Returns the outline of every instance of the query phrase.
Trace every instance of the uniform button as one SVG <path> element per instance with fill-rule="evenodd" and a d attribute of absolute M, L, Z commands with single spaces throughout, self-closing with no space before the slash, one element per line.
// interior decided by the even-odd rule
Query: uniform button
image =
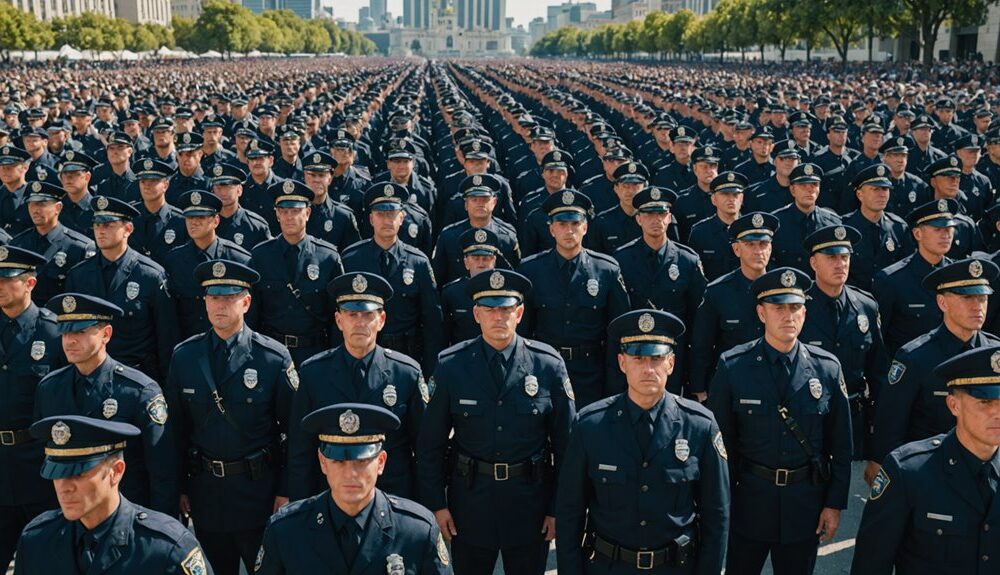
<path fill-rule="evenodd" d="M 644 468 L 647 468 L 649 464 L 647 464 L 649 463 L 644 461 L 642 464 L 643 469 Z"/>
<path fill-rule="evenodd" d="M 501 400 L 500 399 L 497 403 L 498 406 L 502 406 L 503 405 L 503 401 Z"/>
<path fill-rule="evenodd" d="M 643 492 L 647 492 L 649 488 L 648 487 L 647 485 L 642 485 L 641 487 L 641 491 Z"/>
<path fill-rule="evenodd" d="M 984 531 L 988 531 L 990 530 L 990 526 L 989 524 L 985 524 L 983 528 Z"/>
<path fill-rule="evenodd" d="M 944 532 L 940 529 L 937 529 L 936 532 L 937 535 L 942 535 L 943 533 Z"/>
<path fill-rule="evenodd" d="M 468 412 L 463 412 L 463 417 L 468 417 Z"/>
<path fill-rule="evenodd" d="M 498 426 L 497 428 L 497 432 L 498 431 L 502 432 L 503 431 L 503 427 L 502 426 Z"/>
<path fill-rule="evenodd" d="M 538 414 L 538 410 L 537 409 L 533 409 L 532 413 L 533 415 L 537 415 Z"/>
<path fill-rule="evenodd" d="M 983 555 L 982 557 L 982 561 L 988 561 L 989 557 L 988 555 Z"/>
<path fill-rule="evenodd" d="M 644 520 L 640 521 L 640 526 L 646 526 L 646 522 L 647 521 Z"/>
<path fill-rule="evenodd" d="M 601 478 L 602 483 L 607 483 L 607 478 Z"/>

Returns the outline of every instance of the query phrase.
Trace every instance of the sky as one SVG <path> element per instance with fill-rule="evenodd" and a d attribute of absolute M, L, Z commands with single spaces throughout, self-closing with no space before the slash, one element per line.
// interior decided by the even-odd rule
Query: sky
<path fill-rule="evenodd" d="M 545 17 L 547 5 L 562 3 L 562 0 L 507 0 L 507 17 L 513 17 L 515 26 L 521 24 L 527 27 L 528 23 L 536 17 Z M 343 18 L 348 21 L 357 21 L 359 7 L 370 5 L 368 0 L 332 0 L 335 18 Z M 389 11 L 395 16 L 402 16 L 402 0 L 388 0 Z M 598 10 L 605 10 L 610 9 L 611 0 L 589 0 L 596 3 Z"/>

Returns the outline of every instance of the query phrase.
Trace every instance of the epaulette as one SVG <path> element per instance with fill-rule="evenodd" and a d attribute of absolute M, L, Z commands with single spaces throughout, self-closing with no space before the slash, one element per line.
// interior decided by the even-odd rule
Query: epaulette
<path fill-rule="evenodd" d="M 604 411 L 611 407 L 617 400 L 620 394 L 604 398 L 589 404 L 580 409 L 577 413 L 577 416 L 580 420 L 595 413 L 599 413 Z"/>
<path fill-rule="evenodd" d="M 244 208 L 244 211 L 248 219 L 254 220 L 260 223 L 267 224 L 266 219 L 255 212 L 251 210 Z"/>
<path fill-rule="evenodd" d="M 443 293 L 443 289 L 447 289 L 450 287 L 455 286 L 460 283 L 464 280 L 469 278 L 464 277 L 460 277 L 450 281 L 441 288 Z"/>
<path fill-rule="evenodd" d="M 613 207 L 606 209 L 603 211 L 597 214 L 593 219 L 595 220 L 604 216 L 612 213 L 616 210 L 620 209 L 620 207 L 618 206 L 613 206 Z"/>
<path fill-rule="evenodd" d="M 670 241 L 680 252 L 684 252 L 696 258 L 701 259 L 697 252 L 688 246 L 679 242 L 675 241 Z"/>
<path fill-rule="evenodd" d="M 526 338 L 521 338 L 525 345 L 525 346 L 533 350 L 547 354 L 561 360 L 562 356 L 550 345 L 540 341 Z"/>
<path fill-rule="evenodd" d="M 251 254 L 248 250 L 232 241 L 220 237 L 216 239 L 218 239 L 222 245 L 223 245 L 227 248 L 237 252 L 241 252 L 249 258 Z"/>
<path fill-rule="evenodd" d="M 445 349 L 440 352 L 438 358 L 439 362 L 447 357 L 455 354 L 463 350 L 476 342 L 480 338 L 473 338 L 465 341 L 460 342 Z"/>
<path fill-rule="evenodd" d="M 678 407 L 687 412 L 701 417 L 709 421 L 713 421 L 714 419 L 712 412 L 700 402 L 677 396 L 675 398 Z"/>
<path fill-rule="evenodd" d="M 276 340 L 270 337 L 255 331 L 251 331 L 251 340 L 259 344 L 266 349 L 272 351 L 281 358 L 289 357 L 289 353 L 285 347 Z"/>
<path fill-rule="evenodd" d="M 401 498 L 393 495 L 385 494 L 389 505 L 393 510 L 427 523 L 429 525 L 437 525 L 436 521 L 430 511 L 423 507 L 407 499 Z"/>
<path fill-rule="evenodd" d="M 722 353 L 719 360 L 736 357 L 747 353 L 754 348 L 758 340 L 755 339 L 750 341 L 737 345 Z"/>
<path fill-rule="evenodd" d="M 57 319 L 57 315 L 53 312 L 46 308 L 39 306 L 39 318 L 47 322 L 54 323 L 52 324 L 58 323 Z"/>
<path fill-rule="evenodd" d="M 839 367 L 839 362 L 838 358 L 834 354 L 819 347 L 804 343 L 805 342 L 799 342 L 808 347 L 808 350 L 810 354 L 821 359 L 835 362 Z"/>
<path fill-rule="evenodd" d="M 550 248 L 536 253 L 526 257 L 521 260 L 521 265 L 527 264 L 533 262 L 538 259 L 542 256 L 547 254 L 553 250 Z"/>
<path fill-rule="evenodd" d="M 933 330 L 932 331 L 924 333 L 903 345 L 897 352 L 897 357 L 900 357 L 900 354 L 907 354 L 924 345 L 931 337 Z"/>
<path fill-rule="evenodd" d="M 507 222 L 495 217 L 494 216 L 493 220 L 497 227 L 503 229 L 509 233 L 516 235 L 516 228 L 512 225 Z"/>
<path fill-rule="evenodd" d="M 629 241 L 619 247 L 615 252 L 620 252 L 635 247 L 642 240 L 642 236 Z"/>
<path fill-rule="evenodd" d="M 356 250 L 362 246 L 372 242 L 375 240 L 369 239 L 363 239 L 348 246 L 343 250 L 342 255 L 346 255 L 348 253 Z"/>
<path fill-rule="evenodd" d="M 315 500 L 324 496 L 328 496 L 326 491 L 306 499 L 295 501 L 283 506 L 271 516 L 268 522 L 269 525 L 277 522 L 287 517 L 309 511 Z"/>
<path fill-rule="evenodd" d="M 158 275 L 165 276 L 166 274 L 165 270 L 161 265 L 150 258 L 149 257 L 137 252 L 137 264 L 150 269 L 154 270 Z"/>
<path fill-rule="evenodd" d="M 410 356 L 387 348 L 383 348 L 385 357 L 392 360 L 410 367 L 420 372 L 421 368 L 418 362 Z"/>
<path fill-rule="evenodd" d="M 901 446 L 894 450 L 898 460 L 902 461 L 911 457 L 933 451 L 942 445 L 943 441 L 947 434 L 941 434 L 936 436 L 908 443 Z"/>
<path fill-rule="evenodd" d="M 464 220 L 459 220 L 461 221 L 454 222 L 443 227 L 439 235 L 444 234 L 444 232 L 448 231 L 464 223 L 466 221 Z"/>
<path fill-rule="evenodd" d="M 333 355 L 341 346 L 339 346 L 334 348 L 325 350 L 309 357 L 297 366 L 300 371 L 310 364 L 314 362 L 322 360 L 327 358 Z"/>
<path fill-rule="evenodd" d="M 161 513 L 136 505 L 135 508 L 135 518 L 134 525 L 154 532 L 165 536 L 175 544 L 181 543 L 190 535 L 190 531 L 180 523 Z"/>
<path fill-rule="evenodd" d="M 611 264 L 613 264 L 616 268 L 620 266 L 619 265 L 616 259 L 609 255 L 604 253 L 585 248 L 586 253 L 595 259 Z"/>
<path fill-rule="evenodd" d="M 420 258 L 429 262 L 429 260 L 425 253 L 417 248 L 410 245 L 405 242 L 399 241 L 404 251 L 411 254 L 416 256 L 420 256 Z"/>
<path fill-rule="evenodd" d="M 119 363 L 114 368 L 114 372 L 115 376 L 121 377 L 138 385 L 144 388 L 158 385 L 155 381 L 146 374 L 139 370 L 129 366 Z"/>
<path fill-rule="evenodd" d="M 56 520 L 63 519 L 62 511 L 58 509 L 43 512 L 31 520 L 24 529 L 23 533 L 42 528 L 48 524 L 55 522 Z"/>
<path fill-rule="evenodd" d="M 739 269 L 738 269 L 733 272 L 729 272 L 723 275 L 708 283 L 706 289 L 714 286 L 723 284 L 727 283 L 735 278 L 734 272 L 737 273 L 741 273 Z"/>
<path fill-rule="evenodd" d="M 337 248 L 332 244 L 322 239 L 315 236 L 310 236 L 313 244 L 319 247 L 321 247 L 329 251 L 337 252 Z"/>
<path fill-rule="evenodd" d="M 174 351 L 175 353 L 181 348 L 191 343 L 202 341 L 206 337 L 208 336 L 209 332 L 208 331 L 193 335 L 180 342 L 174 346 Z"/>

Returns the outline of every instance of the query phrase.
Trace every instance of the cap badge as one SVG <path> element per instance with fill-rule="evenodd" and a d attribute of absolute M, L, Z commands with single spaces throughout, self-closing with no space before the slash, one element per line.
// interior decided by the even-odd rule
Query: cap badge
<path fill-rule="evenodd" d="M 572 205 L 575 198 L 573 193 L 569 191 L 564 191 L 561 196 L 561 200 L 563 204 L 567 206 Z"/>
<path fill-rule="evenodd" d="M 488 238 L 486 230 L 477 230 L 474 234 L 474 240 L 479 243 L 483 243 L 487 241 Z"/>
<path fill-rule="evenodd" d="M 191 193 L 191 195 L 190 200 L 191 204 L 196 206 L 201 204 L 201 200 L 202 200 L 200 192 L 195 191 Z"/>
<path fill-rule="evenodd" d="M 143 165 L 144 169 L 148 170 L 152 169 L 154 164 L 152 160 L 146 159 Z"/>
<path fill-rule="evenodd" d="M 75 311 L 77 307 L 77 303 L 74 296 L 65 296 L 62 301 L 62 308 L 65 313 L 71 313 Z"/>
<path fill-rule="evenodd" d="M 632 163 L 630 163 L 628 167 L 628 171 L 631 175 L 632 174 L 636 173 L 637 169 L 637 168 L 636 164 Z"/>
<path fill-rule="evenodd" d="M 68 150 L 65 154 L 66 160 L 69 161 L 73 161 L 75 157 L 75 152 L 71 151 L 73 150 Z"/>
<path fill-rule="evenodd" d="M 969 265 L 968 269 L 969 273 L 972 278 L 978 278 L 982 275 L 983 271 L 982 264 L 977 260 L 973 260 Z"/>
<path fill-rule="evenodd" d="M 685 128 L 683 127 L 678 127 L 677 130 L 677 135 L 680 136 L 685 136 L 686 134 Z"/>
<path fill-rule="evenodd" d="M 286 194 L 290 194 L 295 191 L 295 183 L 290 180 L 286 180 L 282 186 L 282 191 Z"/>
<path fill-rule="evenodd" d="M 1000 373 L 1000 350 L 991 355 L 990 362 L 992 370 L 996 373 Z"/>
<path fill-rule="evenodd" d="M 764 224 L 764 219 L 762 214 L 758 213 L 752 216 L 752 222 L 753 227 L 758 228 L 762 227 Z"/>
<path fill-rule="evenodd" d="M 730 182 L 734 182 L 736 178 L 735 179 L 735 174 L 731 172 L 727 176 L 727 181 Z"/>
<path fill-rule="evenodd" d="M 941 212 L 945 212 L 949 209 L 948 208 L 947 200 L 942 199 L 938 201 L 937 205 L 937 209 Z"/>
<path fill-rule="evenodd" d="M 213 174 L 216 176 L 220 176 L 222 175 L 224 170 L 222 165 L 221 165 L 216 164 L 213 168 Z"/>
<path fill-rule="evenodd" d="M 812 175 L 813 173 L 813 166 L 810 164 L 806 164 L 803 168 L 803 172 L 807 175 Z"/>
<path fill-rule="evenodd" d="M 886 176 L 885 175 L 885 170 L 884 166 L 879 165 L 876 169 L 876 174 L 880 177 Z"/>
<path fill-rule="evenodd" d="M 186 144 L 190 144 L 191 140 L 191 137 L 189 133 L 184 133 L 182 139 L 182 143 Z"/>
<path fill-rule="evenodd" d="M 98 209 L 103 210 L 107 209 L 109 202 L 107 197 L 101 196 L 96 199 L 96 205 Z"/>
<path fill-rule="evenodd" d="M 958 159 L 954 157 L 951 157 L 949 160 L 949 164 L 953 167 L 957 166 L 958 164 Z"/>
<path fill-rule="evenodd" d="M 482 185 L 482 177 L 479 175 L 474 175 L 472 181 L 473 185 L 478 186 Z"/>
<path fill-rule="evenodd" d="M 557 151 L 553 153 L 552 158 L 553 161 L 561 161 L 561 153 Z"/>
<path fill-rule="evenodd" d="M 499 289 L 503 288 L 505 283 L 505 279 L 502 273 L 498 272 L 493 272 L 490 277 L 489 280 L 490 287 L 493 289 Z"/>
<path fill-rule="evenodd" d="M 360 429 L 360 417 L 349 409 L 339 416 L 339 424 L 341 431 L 347 434 L 354 434 Z"/>
<path fill-rule="evenodd" d="M 780 277 L 780 281 L 782 285 L 787 288 L 793 287 L 796 283 L 796 277 L 794 271 L 789 270 L 782 273 Z"/>
<path fill-rule="evenodd" d="M 362 293 L 366 291 L 368 286 L 367 279 L 362 275 L 358 274 L 353 278 L 352 283 L 352 288 L 355 293 Z"/>
<path fill-rule="evenodd" d="M 644 333 L 648 333 L 655 328 L 655 320 L 653 316 L 648 313 L 643 313 L 638 319 L 638 324 L 637 326 L 640 331 Z"/>
<path fill-rule="evenodd" d="M 225 276 L 226 272 L 226 267 L 224 263 L 220 262 L 215 262 L 212 267 L 212 273 L 213 277 L 217 278 L 221 278 Z"/>
<path fill-rule="evenodd" d="M 481 148 L 481 144 L 477 141 L 472 143 L 472 151 L 478 152 Z"/>
<path fill-rule="evenodd" d="M 844 240 L 847 234 L 845 228 L 841 226 L 837 226 L 834 231 L 834 235 L 837 240 Z"/>
<path fill-rule="evenodd" d="M 4 261 L 7 259 L 8 255 L 8 251 L 6 247 L 4 247 L 0 246 L 0 261 Z"/>
<path fill-rule="evenodd" d="M 61 446 L 67 444 L 72 436 L 71 431 L 68 425 L 61 421 L 57 421 L 51 429 L 51 437 L 54 444 Z M 997 355 L 1000 355 L 999 351 Z"/>
<path fill-rule="evenodd" d="M 390 197 L 390 198 L 394 196 L 394 189 L 392 185 L 390 184 L 386 184 L 383 189 L 383 193 L 385 197 Z"/>

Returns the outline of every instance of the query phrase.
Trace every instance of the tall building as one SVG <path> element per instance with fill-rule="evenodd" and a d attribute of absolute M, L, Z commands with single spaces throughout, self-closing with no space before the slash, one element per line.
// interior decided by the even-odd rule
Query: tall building
<path fill-rule="evenodd" d="M 96 13 L 111 17 L 116 17 L 115 0 L 11 0 L 13 6 L 23 11 L 31 13 L 40 20 L 49 20 L 59 17 L 78 15 L 88 12 Z"/>
<path fill-rule="evenodd" d="M 377 28 L 384 28 L 387 24 L 386 20 L 387 8 L 387 0 L 370 0 L 369 9 L 369 15 L 375 23 Z"/>
<path fill-rule="evenodd" d="M 446 57 L 475 56 L 512 56 L 511 36 L 506 17 L 506 0 L 403 0 L 402 28 L 391 29 L 389 55 L 406 56 L 412 54 Z"/>
<path fill-rule="evenodd" d="M 149 23 L 169 26 L 171 22 L 171 5 L 170 0 L 114 0 L 116 11 L 116 16 L 133 23 Z"/>

